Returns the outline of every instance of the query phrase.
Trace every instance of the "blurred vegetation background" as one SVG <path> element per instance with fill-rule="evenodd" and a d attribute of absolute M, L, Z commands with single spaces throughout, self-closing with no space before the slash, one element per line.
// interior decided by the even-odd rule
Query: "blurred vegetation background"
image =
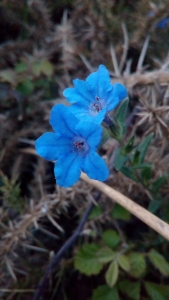
<path fill-rule="evenodd" d="M 99 151 L 105 159 L 111 172 L 108 184 L 155 214 L 165 221 L 169 223 L 169 146 L 169 58 L 168 54 L 169 24 L 161 25 L 161 21 L 169 17 L 169 0 L 139 0 L 135 1 L 127 0 L 46 0 L 1 0 L 0 5 L 0 270 L 0 299 L 31 299 L 49 263 L 66 240 L 72 235 L 78 224 L 81 217 L 91 201 L 95 201 L 98 192 L 86 183 L 81 180 L 73 187 L 64 189 L 57 186 L 53 173 L 53 164 L 37 156 L 34 149 L 34 141 L 43 133 L 51 130 L 48 122 L 51 109 L 57 103 L 67 103 L 62 94 L 65 88 L 72 85 L 72 80 L 76 78 L 83 79 L 98 68 L 99 64 L 104 64 L 109 70 L 113 82 L 122 82 L 129 90 L 130 102 L 128 113 L 126 141 L 135 135 L 135 141 L 138 145 L 146 135 L 153 132 L 154 136 L 146 156 L 146 162 L 153 163 L 153 168 L 144 174 L 145 187 L 115 170 L 114 163 L 114 153 L 118 146 L 117 142 L 111 138 Z M 122 299 L 169 300 L 169 247 L 167 241 L 119 206 L 112 203 L 106 196 L 100 194 L 98 205 L 93 210 L 77 244 L 69 250 L 51 276 L 43 298 L 53 299 L 110 300 Z M 150 181 L 157 182 L 153 198 L 147 188 Z"/>

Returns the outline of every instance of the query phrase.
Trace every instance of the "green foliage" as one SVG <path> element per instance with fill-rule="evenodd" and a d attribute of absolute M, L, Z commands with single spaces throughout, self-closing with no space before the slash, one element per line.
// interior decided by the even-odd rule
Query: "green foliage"
<path fill-rule="evenodd" d="M 129 273 L 130 269 L 130 261 L 126 255 L 119 255 L 117 260 L 119 265 L 124 271 L 128 271 Z"/>
<path fill-rule="evenodd" d="M 114 162 L 115 160 L 115 169 L 119 171 L 120 169 L 121 171 L 121 169 L 127 161 L 128 160 L 128 156 L 124 155 L 123 154 L 121 149 L 117 149 L 115 155 Z"/>
<path fill-rule="evenodd" d="M 159 191 L 159 190 L 165 183 L 168 177 L 168 175 L 164 175 L 158 178 L 152 183 L 152 187 L 151 187 L 154 194 L 156 195 Z"/>
<path fill-rule="evenodd" d="M 103 209 L 98 205 L 94 207 L 91 212 L 89 218 L 89 220 L 92 220 L 99 217 L 103 214 Z"/>
<path fill-rule="evenodd" d="M 101 248 L 96 254 L 97 258 L 100 263 L 106 263 L 110 262 L 116 257 L 116 253 L 111 249 L 107 247 L 103 247 L 105 248 Z"/>
<path fill-rule="evenodd" d="M 161 284 L 157 284 L 150 282 L 145 282 L 144 284 L 147 292 L 151 299 L 152 300 L 168 300 L 169 292 L 169 286 L 168 286 Z"/>
<path fill-rule="evenodd" d="M 138 163 L 141 164 L 144 162 L 145 156 L 147 151 L 152 139 L 154 134 L 152 133 L 151 133 L 136 147 L 138 148 L 136 148 L 139 153 L 138 158 Z"/>
<path fill-rule="evenodd" d="M 155 199 L 151 201 L 148 207 L 148 210 L 152 213 L 156 213 L 158 209 L 162 206 L 162 201 L 156 200 Z"/>
<path fill-rule="evenodd" d="M 12 208 L 16 211 L 20 211 L 22 210 L 24 206 L 24 202 L 20 195 L 20 183 L 17 182 L 17 177 L 10 180 L 9 180 L 7 176 L 4 176 L 1 172 L 1 178 L 0 176 L 1 181 L 0 192 L 2 193 L 4 201 L 4 206 L 8 208 Z"/>
<path fill-rule="evenodd" d="M 129 221 L 131 219 L 131 215 L 129 211 L 128 211 L 120 205 L 116 203 L 111 213 L 111 216 L 115 219 L 117 219 L 125 221 Z"/>
<path fill-rule="evenodd" d="M 118 263 L 115 259 L 114 261 L 112 261 L 108 268 L 108 270 L 107 270 L 105 275 L 106 283 L 109 285 L 107 286 L 113 287 L 117 281 L 119 273 L 119 268 Z"/>
<path fill-rule="evenodd" d="M 20 93 L 21 92 L 24 96 L 29 96 L 32 92 L 34 89 L 34 85 L 32 81 L 28 78 L 25 79 L 21 82 L 18 84 L 17 89 Z"/>
<path fill-rule="evenodd" d="M 144 274 L 146 270 L 146 263 L 144 255 L 140 253 L 133 252 L 129 254 L 128 257 L 130 264 L 130 272 L 129 270 L 130 275 L 136 278 L 138 278 L 144 275 Z"/>
<path fill-rule="evenodd" d="M 115 139 L 120 140 L 122 139 L 124 134 L 125 134 L 126 128 L 125 122 L 126 118 L 126 114 L 128 106 L 129 100 L 128 98 L 125 98 L 119 105 L 116 111 L 116 113 L 114 119 L 114 124 L 108 128 L 110 128 L 110 135 L 115 138 Z"/>
<path fill-rule="evenodd" d="M 141 284 L 138 280 L 138 282 L 132 282 L 128 280 L 124 280 L 119 283 L 119 288 L 122 293 L 127 295 L 130 298 L 134 300 L 140 300 L 140 294 Z"/>
<path fill-rule="evenodd" d="M 99 274 L 103 266 L 98 260 L 96 256 L 96 254 L 99 249 L 99 245 L 95 244 L 84 244 L 79 250 L 76 256 L 75 257 L 75 268 L 80 271 L 80 272 L 89 276 L 90 275 Z"/>
<path fill-rule="evenodd" d="M 118 291 L 116 287 L 110 288 L 110 287 L 106 285 L 102 285 L 100 286 L 96 289 L 93 292 L 93 294 L 91 300 L 119 300 L 119 298 Z"/>
<path fill-rule="evenodd" d="M 136 182 L 138 182 L 138 180 L 134 172 L 131 168 L 127 166 L 123 166 L 120 170 L 125 176 L 132 180 Z"/>
<path fill-rule="evenodd" d="M 107 231 L 103 232 L 102 237 L 103 240 L 106 245 L 113 249 L 114 248 L 120 243 L 120 238 L 119 236 L 115 230 L 105 230 Z"/>
<path fill-rule="evenodd" d="M 158 269 L 161 273 L 162 274 L 165 276 L 169 276 L 169 264 L 162 255 L 155 250 L 156 249 L 151 249 L 147 255 L 154 267 Z"/>
<path fill-rule="evenodd" d="M 148 185 L 149 180 L 152 178 L 152 168 L 150 167 L 144 167 L 142 172 L 141 173 L 141 177 L 145 185 Z"/>
<path fill-rule="evenodd" d="M 129 141 L 123 148 L 123 154 L 125 154 L 125 155 L 130 153 L 135 147 L 134 145 L 134 141 L 135 137 L 133 136 Z"/>

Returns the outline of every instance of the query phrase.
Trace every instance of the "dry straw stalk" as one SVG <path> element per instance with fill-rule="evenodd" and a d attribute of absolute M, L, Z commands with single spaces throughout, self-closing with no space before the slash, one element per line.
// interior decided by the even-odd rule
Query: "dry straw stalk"
<path fill-rule="evenodd" d="M 141 220 L 146 224 L 168 240 L 169 240 L 169 224 L 168 224 L 157 217 L 136 203 L 130 199 L 119 192 L 115 190 L 106 184 L 98 181 L 89 179 L 86 174 L 82 173 L 81 175 L 81 179 L 90 184 L 94 187 L 96 188 L 109 197 L 111 200 L 116 202 L 122 206 L 130 212 Z"/>

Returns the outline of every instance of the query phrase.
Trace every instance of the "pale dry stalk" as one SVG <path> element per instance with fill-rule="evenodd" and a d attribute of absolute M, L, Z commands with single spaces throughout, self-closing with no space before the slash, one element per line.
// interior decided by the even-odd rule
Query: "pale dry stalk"
<path fill-rule="evenodd" d="M 94 187 L 99 190 L 112 200 L 113 202 L 115 201 L 146 224 L 157 232 L 161 235 L 166 239 L 169 240 L 169 224 L 168 224 L 157 217 L 130 199 L 119 192 L 115 190 L 106 184 L 98 181 L 89 179 L 86 174 L 82 173 L 81 175 L 81 179 L 82 179 L 86 182 L 87 182 Z"/>

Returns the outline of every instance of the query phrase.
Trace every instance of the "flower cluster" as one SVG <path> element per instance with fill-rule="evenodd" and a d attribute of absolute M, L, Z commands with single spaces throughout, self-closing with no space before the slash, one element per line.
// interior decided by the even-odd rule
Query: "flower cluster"
<path fill-rule="evenodd" d="M 127 97 L 127 93 L 126 88 L 121 84 L 115 83 L 113 86 L 110 81 L 110 76 L 105 66 L 100 65 L 97 72 L 94 72 L 89 75 L 85 81 L 77 79 L 73 81 L 75 88 L 66 88 L 63 94 L 72 105 L 67 107 L 62 104 L 55 105 L 52 110 L 50 118 L 50 123 L 54 131 L 45 133 L 35 141 L 35 145 L 37 153 L 44 158 L 48 160 L 52 160 L 56 161 L 54 171 L 57 183 L 61 186 L 66 187 L 71 186 L 78 181 L 81 171 L 85 172 L 90 178 L 102 181 L 106 180 L 108 178 L 109 172 L 104 160 L 96 153 L 102 137 L 102 128 L 100 124 L 104 119 L 108 111 L 112 110 L 118 105 L 120 101 Z"/>

